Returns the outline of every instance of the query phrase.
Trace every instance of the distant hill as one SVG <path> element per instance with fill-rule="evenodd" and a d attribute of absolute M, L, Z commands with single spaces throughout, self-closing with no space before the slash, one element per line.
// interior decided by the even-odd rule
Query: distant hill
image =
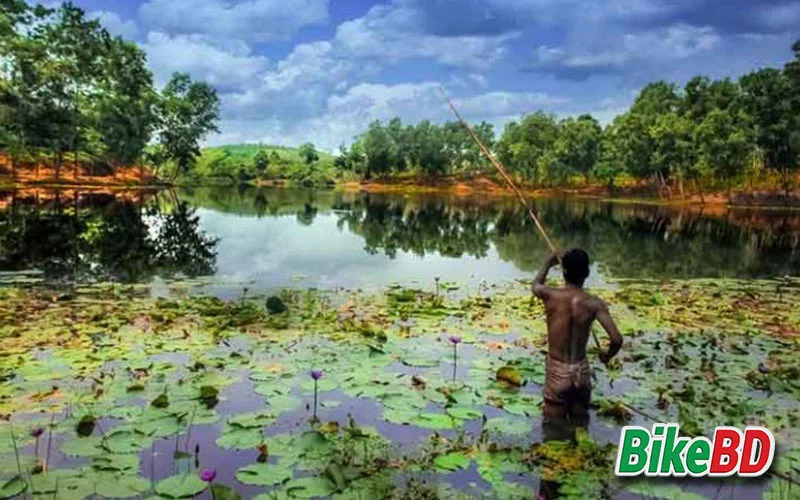
<path fill-rule="evenodd" d="M 233 144 L 214 147 L 205 148 L 201 151 L 203 156 L 213 156 L 223 155 L 228 157 L 230 161 L 235 162 L 239 161 L 248 163 L 252 162 L 258 152 L 263 150 L 268 154 L 275 152 L 288 160 L 300 162 L 301 160 L 296 148 L 283 146 L 256 144 Z M 327 159 L 332 160 L 333 156 L 326 152 L 317 149 L 317 152 L 320 157 L 320 161 Z"/>
<path fill-rule="evenodd" d="M 298 148 L 258 144 L 233 144 L 204 148 L 192 172 L 195 178 L 207 178 L 228 179 L 243 182 L 280 179 L 314 184 L 328 181 L 331 175 L 334 157 L 327 152 L 316 150 L 318 158 L 312 165 L 308 165 L 298 152 Z M 267 166 L 265 170 L 259 171 L 256 161 L 257 155 L 262 151 L 266 154 Z"/>

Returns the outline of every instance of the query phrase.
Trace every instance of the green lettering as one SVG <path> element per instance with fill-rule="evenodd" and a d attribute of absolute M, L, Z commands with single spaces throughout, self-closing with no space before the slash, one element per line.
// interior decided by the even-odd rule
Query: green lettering
<path fill-rule="evenodd" d="M 638 475 L 645 469 L 647 462 L 647 450 L 650 440 L 650 435 L 647 429 L 636 427 L 626 427 L 623 430 L 617 463 L 616 475 Z"/>
<path fill-rule="evenodd" d="M 684 475 L 686 471 L 681 455 L 689 442 L 689 438 L 677 438 L 678 430 L 678 426 L 668 426 L 664 444 L 664 454 L 661 462 L 660 473 L 664 474 L 668 474 L 672 471 L 677 475 Z"/>
<path fill-rule="evenodd" d="M 711 444 L 707 439 L 697 438 L 690 442 L 686 455 L 686 465 L 690 474 L 695 475 L 702 475 L 706 473 L 708 469 L 708 463 L 710 459 L 711 451 Z"/>

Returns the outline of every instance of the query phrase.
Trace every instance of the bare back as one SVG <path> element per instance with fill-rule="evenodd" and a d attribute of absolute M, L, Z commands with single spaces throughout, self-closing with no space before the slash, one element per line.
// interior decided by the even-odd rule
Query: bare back
<path fill-rule="evenodd" d="M 558 262 L 558 254 L 552 254 L 538 273 L 532 287 L 532 293 L 544 302 L 547 320 L 549 356 L 559 361 L 570 363 L 580 362 L 586 359 L 587 345 L 593 322 L 597 319 L 609 336 L 611 341 L 608 351 L 599 355 L 605 364 L 618 353 L 622 345 L 622 337 L 610 314 L 605 302 L 586 293 L 581 285 L 569 284 L 562 288 L 552 288 L 545 285 L 548 270 Z"/>
<path fill-rule="evenodd" d="M 575 287 L 567 287 L 559 289 L 551 289 L 544 299 L 547 318 L 549 355 L 561 361 L 573 363 L 585 359 L 588 340 L 591 332 L 591 327 L 597 315 L 597 304 L 598 300 L 585 293 L 582 289 Z"/>

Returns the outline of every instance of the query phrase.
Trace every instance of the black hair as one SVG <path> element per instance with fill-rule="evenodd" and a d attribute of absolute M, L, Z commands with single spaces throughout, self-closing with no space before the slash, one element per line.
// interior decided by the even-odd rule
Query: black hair
<path fill-rule="evenodd" d="M 563 255 L 562 260 L 562 266 L 564 278 L 566 282 L 573 285 L 582 286 L 585 280 L 589 275 L 590 271 L 589 266 L 590 262 L 588 254 L 583 250 L 579 248 L 574 248 Z"/>

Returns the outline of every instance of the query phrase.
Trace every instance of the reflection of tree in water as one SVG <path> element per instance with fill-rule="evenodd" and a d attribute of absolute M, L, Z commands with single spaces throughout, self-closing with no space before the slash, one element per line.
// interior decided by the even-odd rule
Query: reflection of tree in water
<path fill-rule="evenodd" d="M 795 213 L 716 209 L 719 213 L 708 213 L 709 209 L 664 207 L 607 203 L 589 200 L 535 200 L 545 225 L 558 245 L 564 248 L 579 246 L 587 249 L 603 271 L 614 277 L 725 277 L 771 276 L 800 273 L 800 215 Z M 340 227 L 364 238 L 366 250 L 371 253 L 382 252 L 394 257 L 400 250 L 422 255 L 434 252 L 453 257 L 465 255 L 484 257 L 492 244 L 501 258 L 526 271 L 533 271 L 540 266 L 549 250 L 533 224 L 514 198 L 462 197 L 427 195 L 394 195 L 282 189 L 214 189 L 195 189 L 181 194 L 195 204 L 216 210 L 244 215 L 294 215 L 300 223 L 308 224 L 321 214 L 334 212 Z"/>
<path fill-rule="evenodd" d="M 110 196 L 99 199 L 64 204 L 57 200 L 43 207 L 30 206 L 24 199 L 11 210 L 0 212 L 0 269 L 7 270 L 41 269 L 49 279 L 115 279 L 132 282 L 146 280 L 156 275 L 171 276 L 179 273 L 189 276 L 207 275 L 214 272 L 217 242 L 202 232 L 194 209 L 184 202 L 179 202 L 168 211 L 163 211 L 155 204 L 144 205 L 129 201 L 115 200 Z"/>
<path fill-rule="evenodd" d="M 489 238 L 490 220 L 480 214 L 478 210 L 462 210 L 449 205 L 442 200 L 426 200 L 416 203 L 412 203 L 405 200 L 388 200 L 380 197 L 374 200 L 367 196 L 352 204 L 343 204 L 337 207 L 346 211 L 340 215 L 339 228 L 346 226 L 348 230 L 365 238 L 367 252 L 376 253 L 381 250 L 391 257 L 395 256 L 398 250 L 409 252 L 422 256 L 430 252 L 435 252 L 448 257 L 459 257 L 463 255 L 482 257 L 486 255 L 489 249 Z"/>
<path fill-rule="evenodd" d="M 796 274 L 800 268 L 800 256 L 797 251 L 800 235 L 797 216 L 784 215 L 763 220 L 749 220 L 747 212 L 738 213 L 727 218 L 709 217 L 700 212 L 673 210 L 657 207 L 628 206 L 594 202 L 551 201 L 541 205 L 543 222 L 559 243 L 566 247 L 578 246 L 586 249 L 595 261 L 612 276 L 629 278 L 757 276 L 775 276 L 787 273 Z M 520 268 L 531 271 L 539 266 L 548 251 L 521 209 L 502 217 L 492 237 L 501 258 L 513 261 Z"/>

